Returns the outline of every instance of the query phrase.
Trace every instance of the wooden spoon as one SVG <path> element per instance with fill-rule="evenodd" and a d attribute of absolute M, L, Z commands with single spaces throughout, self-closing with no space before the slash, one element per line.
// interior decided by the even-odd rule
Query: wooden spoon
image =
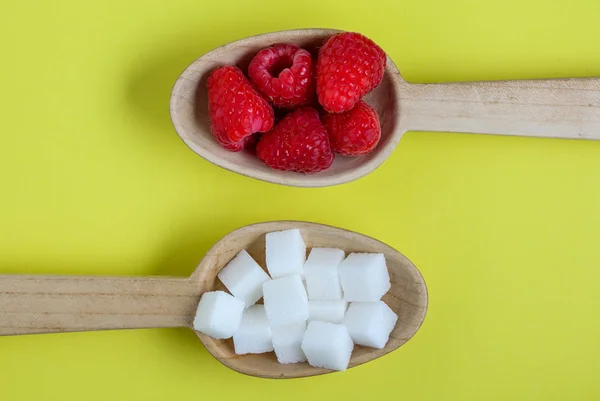
<path fill-rule="evenodd" d="M 212 247 L 189 278 L 150 277 L 79 277 L 0 275 L 0 335 L 12 335 L 147 328 L 192 327 L 192 322 L 201 294 L 207 291 L 226 290 L 217 277 L 218 272 L 242 249 L 246 249 L 261 266 L 265 267 L 265 233 L 298 227 L 308 247 L 334 247 L 343 249 L 347 252 L 376 252 L 385 254 L 392 286 L 383 299 L 398 315 L 399 319 L 384 350 L 356 346 L 349 367 L 354 367 L 387 354 L 407 342 L 417 331 L 424 320 L 428 303 L 428 294 L 423 278 L 414 264 L 396 250 L 372 238 L 347 230 L 314 223 L 287 221 L 277 221 L 246 226 L 231 232 Z M 210 353 L 227 367 L 244 374 L 267 378 L 294 378 L 324 374 L 331 371 L 312 367 L 305 363 L 283 365 L 278 363 L 273 353 L 240 356 L 235 354 L 232 340 L 216 340 L 196 331 L 196 333 Z"/>
<path fill-rule="evenodd" d="M 393 61 L 389 58 L 382 83 L 364 99 L 378 111 L 381 120 L 382 136 L 377 148 L 369 155 L 357 158 L 337 157 L 329 169 L 314 175 L 277 171 L 266 166 L 250 152 L 232 153 L 222 148 L 213 138 L 209 125 L 206 85 L 207 77 L 213 69 L 226 64 L 236 64 L 245 71 L 251 59 L 260 49 L 278 42 L 295 43 L 315 53 L 327 37 L 339 31 L 324 29 L 304 29 L 268 33 L 239 40 L 210 51 L 193 62 L 182 74 L 174 85 L 170 103 L 170 112 L 175 129 L 184 142 L 195 152 L 207 160 L 226 169 L 253 178 L 279 184 L 304 187 L 317 187 L 341 184 L 360 178 L 373 171 L 388 158 L 406 131 L 432 131 L 511 135 L 557 138 L 600 139 L 600 78 L 416 84 L 407 83 L 402 77 Z"/>

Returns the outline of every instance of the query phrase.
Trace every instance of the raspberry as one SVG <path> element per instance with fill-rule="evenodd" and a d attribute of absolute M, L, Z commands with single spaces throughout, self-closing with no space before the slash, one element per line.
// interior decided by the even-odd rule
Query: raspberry
<path fill-rule="evenodd" d="M 361 100 L 349 111 L 342 113 L 328 114 L 323 118 L 323 122 L 329 134 L 330 141 L 333 152 L 347 156 L 358 156 L 366 154 L 375 148 L 380 139 L 381 133 L 380 122 L 376 111 L 366 103 Z"/>
<path fill-rule="evenodd" d="M 243 149 L 249 136 L 256 132 L 266 132 L 272 128 L 274 123 L 274 111 L 265 99 L 255 90 L 239 68 L 232 66 L 224 66 L 212 71 L 207 83 L 208 91 L 208 100 L 209 114 L 212 132 L 219 143 L 225 148 L 232 151 L 239 151 Z"/>
<path fill-rule="evenodd" d="M 255 145 L 258 139 L 258 133 L 254 133 L 244 138 L 238 142 L 232 142 L 223 134 L 216 135 L 215 137 L 220 144 L 226 149 L 231 151 L 238 152 L 247 148 L 251 148 L 254 144 Z"/>
<path fill-rule="evenodd" d="M 310 107 L 302 107 L 288 114 L 270 131 L 262 136 L 257 145 L 257 155 L 266 165 L 279 170 L 288 170 L 306 173 L 315 173 L 326 169 L 331 166 L 334 156 L 330 148 L 329 138 L 325 128 L 320 121 L 318 112 Z"/>
<path fill-rule="evenodd" d="M 326 111 L 337 113 L 349 110 L 353 107 L 355 103 L 381 83 L 387 60 L 385 52 L 370 39 L 358 33 L 346 32 L 336 34 L 330 37 L 319 51 L 317 63 L 317 93 L 319 101 Z"/>
<path fill-rule="evenodd" d="M 252 82 L 263 95 L 277 107 L 290 108 L 308 104 L 313 96 L 315 88 L 313 73 L 314 69 L 312 57 L 309 52 L 293 44 L 277 44 L 259 51 L 249 64 L 248 74 Z"/>

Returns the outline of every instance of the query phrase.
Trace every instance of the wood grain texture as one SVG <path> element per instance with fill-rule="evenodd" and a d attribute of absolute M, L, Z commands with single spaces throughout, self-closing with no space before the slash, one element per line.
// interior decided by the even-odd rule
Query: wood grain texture
<path fill-rule="evenodd" d="M 199 300 L 200 293 L 197 285 L 185 278 L 103 277 L 71 277 L 0 275 L 0 335 L 34 334 L 114 329 L 123 329 L 177 327 L 189 326 Z"/>
<path fill-rule="evenodd" d="M 410 84 L 403 82 L 399 91 L 401 95 L 401 110 L 405 129 L 415 131 L 435 131 L 527 136 L 578 139 L 600 139 L 600 78 L 475 82 L 467 82 L 436 84 Z"/>
<path fill-rule="evenodd" d="M 265 233 L 292 228 L 300 229 L 307 246 L 307 255 L 311 247 L 338 247 L 348 252 L 380 252 L 385 255 L 391 280 L 391 289 L 382 299 L 400 316 L 385 348 L 381 350 L 356 346 L 349 367 L 357 366 L 382 356 L 400 347 L 413 337 L 422 324 L 426 314 L 428 303 L 427 289 L 422 276 L 413 263 L 393 248 L 372 238 L 347 230 L 314 223 L 291 221 L 276 221 L 245 226 L 228 234 L 209 250 L 190 278 L 134 277 L 61 277 L 4 275 L 0 276 L 0 335 L 34 334 L 97 330 L 174 327 L 190 327 L 201 294 L 207 291 L 226 290 L 217 277 L 218 272 L 242 249 L 246 249 L 265 270 Z M 274 353 L 251 355 L 235 355 L 232 339 L 218 341 L 198 332 L 198 336 L 210 353 L 227 367 L 244 374 L 267 378 L 293 378 L 324 374 L 332 371 L 312 367 L 305 363 L 283 365 L 278 363 Z"/>
<path fill-rule="evenodd" d="M 205 159 L 228 170 L 253 178 L 283 185 L 306 187 L 320 187 L 346 183 L 365 176 L 380 166 L 391 154 L 406 131 L 432 131 L 581 139 L 600 139 L 600 78 L 418 84 L 409 84 L 403 78 L 389 55 L 382 84 L 365 97 L 365 101 L 375 108 L 380 117 L 382 129 L 381 141 L 371 154 L 355 158 L 337 156 L 330 168 L 317 174 L 308 175 L 274 170 L 265 165 L 250 152 L 233 153 L 222 148 L 213 138 L 209 124 L 206 84 L 208 76 L 213 69 L 226 64 L 238 66 L 244 70 L 258 50 L 278 42 L 294 43 L 306 48 L 315 55 L 326 38 L 339 31 L 328 29 L 302 29 L 267 33 L 242 39 L 225 45 L 203 55 L 193 62 L 176 81 L 171 95 L 170 112 L 174 127 L 185 144 Z"/>

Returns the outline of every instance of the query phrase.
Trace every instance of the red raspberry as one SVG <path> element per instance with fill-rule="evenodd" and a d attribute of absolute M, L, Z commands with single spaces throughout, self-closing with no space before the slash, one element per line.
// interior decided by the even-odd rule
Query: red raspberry
<path fill-rule="evenodd" d="M 380 139 L 381 133 L 380 122 L 376 111 L 366 103 L 361 100 L 349 111 L 342 113 L 328 114 L 323 118 L 323 122 L 329 134 L 330 141 L 333 152 L 347 156 L 358 156 L 366 154 L 375 148 Z"/>
<path fill-rule="evenodd" d="M 365 95 L 381 83 L 387 60 L 385 52 L 370 39 L 358 33 L 346 32 L 332 35 L 319 51 L 317 63 L 317 93 L 320 104 L 329 112 L 337 113 L 349 110 Z"/>
<path fill-rule="evenodd" d="M 215 137 L 220 144 L 226 149 L 231 151 L 238 152 L 244 149 L 252 147 L 257 141 L 257 137 L 258 133 L 254 133 L 244 138 L 238 142 L 232 142 L 223 134 L 216 135 Z"/>
<path fill-rule="evenodd" d="M 318 112 L 310 107 L 303 107 L 289 113 L 270 131 L 262 136 L 257 145 L 257 155 L 263 162 L 274 169 L 285 170 L 307 173 L 315 173 L 326 169 L 331 166 L 334 156 L 330 148 L 329 138 L 325 128 L 320 121 Z"/>
<path fill-rule="evenodd" d="M 288 108 L 308 104 L 313 96 L 315 87 L 313 75 L 314 68 L 312 58 L 309 52 L 293 44 L 277 44 L 259 51 L 249 64 L 248 74 L 252 82 L 263 95 L 277 107 Z"/>
<path fill-rule="evenodd" d="M 266 132 L 272 128 L 274 123 L 274 111 L 265 99 L 255 90 L 239 68 L 232 66 L 224 66 L 212 71 L 207 83 L 208 91 L 208 102 L 209 114 L 212 132 L 219 143 L 228 150 L 239 151 L 243 149 L 246 143 L 245 139 L 255 132 Z"/>

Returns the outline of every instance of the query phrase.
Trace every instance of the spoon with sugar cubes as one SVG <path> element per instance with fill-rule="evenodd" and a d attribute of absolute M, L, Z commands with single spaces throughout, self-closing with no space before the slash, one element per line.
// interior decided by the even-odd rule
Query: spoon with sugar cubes
<path fill-rule="evenodd" d="M 399 252 L 378 240 L 348 230 L 315 223 L 290 221 L 275 221 L 244 226 L 226 235 L 211 248 L 190 277 L 129 277 L 0 275 L 0 335 L 16 335 L 126 329 L 186 327 L 194 330 L 208 351 L 224 365 L 240 373 L 265 378 L 297 378 L 347 370 L 385 355 L 401 346 L 414 336 L 424 320 L 428 304 L 428 294 L 424 280 L 415 265 Z"/>

